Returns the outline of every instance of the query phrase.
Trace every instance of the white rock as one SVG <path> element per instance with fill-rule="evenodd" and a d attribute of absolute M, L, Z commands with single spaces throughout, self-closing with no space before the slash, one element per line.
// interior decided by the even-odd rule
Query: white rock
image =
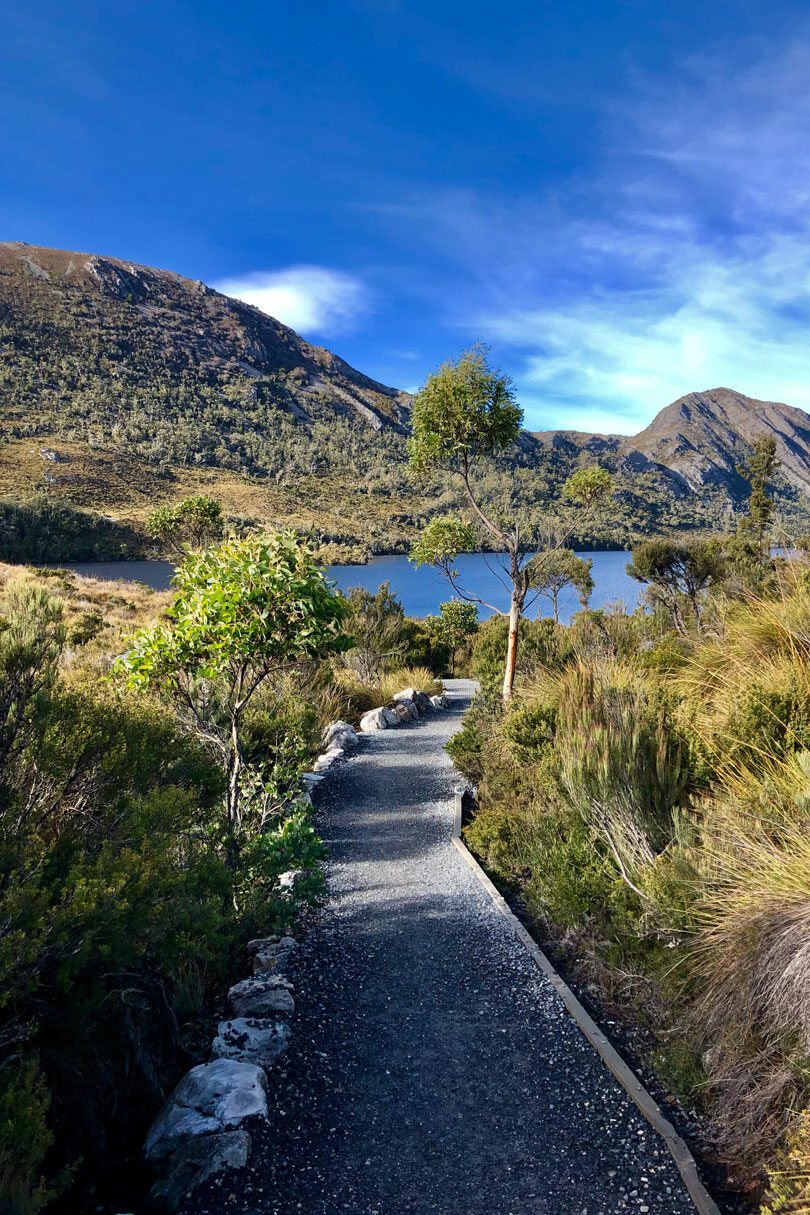
<path fill-rule="evenodd" d="M 276 974 L 260 977 L 248 978 L 233 986 L 227 994 L 236 1017 L 266 1017 L 276 1014 L 292 1015 L 295 1009 L 291 983 L 281 975 Z"/>
<path fill-rule="evenodd" d="M 279 935 L 272 935 L 264 938 L 257 938 L 249 940 L 247 944 L 247 949 L 249 953 L 254 953 L 268 949 L 279 944 L 281 939 Z"/>
<path fill-rule="evenodd" d="M 148 1133 L 144 1147 L 146 1158 L 152 1161 L 163 1159 L 194 1138 L 236 1127 L 246 1118 L 253 1116 L 267 1117 L 266 1077 L 262 1069 L 253 1063 L 223 1058 L 192 1068 L 180 1081 L 155 1118 Z"/>
<path fill-rule="evenodd" d="M 416 690 L 412 687 L 408 687 L 396 693 L 392 698 L 395 703 L 403 700 L 414 701 L 416 694 Z"/>
<path fill-rule="evenodd" d="M 441 696 L 432 696 L 430 700 L 432 707 L 436 710 L 440 710 L 445 707 Z"/>
<path fill-rule="evenodd" d="M 296 942 L 289 938 L 282 938 L 282 942 L 270 944 L 263 948 L 259 949 L 254 958 L 253 967 L 254 975 L 261 975 L 266 973 L 283 971 L 289 960 L 293 951 L 296 947 Z"/>
<path fill-rule="evenodd" d="M 318 756 L 313 766 L 315 772 L 318 773 L 323 771 L 330 767 L 337 759 L 343 756 L 344 752 L 342 748 L 338 747 L 334 747 L 328 751 Z"/>
<path fill-rule="evenodd" d="M 208 1135 L 188 1142 L 171 1155 L 162 1170 L 162 1175 L 150 1191 L 151 1198 L 159 1200 L 164 1208 L 176 1209 L 187 1195 L 213 1175 L 226 1168 L 240 1169 L 246 1165 L 250 1152 L 251 1144 L 250 1137 L 246 1131 L 239 1129 L 231 1131 Z"/>
<path fill-rule="evenodd" d="M 217 1118 L 203 1113 L 198 1109 L 173 1104 L 158 1116 L 150 1129 L 145 1145 L 146 1158 L 153 1161 L 165 1158 L 182 1145 L 196 1137 L 220 1132 L 223 1128 L 222 1122 Z"/>
<path fill-rule="evenodd" d="M 291 1035 L 290 1027 L 282 1021 L 253 1017 L 238 1017 L 219 1023 L 217 1035 L 212 1044 L 212 1058 L 236 1060 L 268 1068 L 286 1051 Z"/>
<path fill-rule="evenodd" d="M 360 722 L 360 733 L 367 733 L 388 728 L 389 725 L 394 723 L 389 722 L 386 715 L 388 710 L 381 708 L 377 708 L 364 714 Z"/>
<path fill-rule="evenodd" d="M 323 746 L 327 750 L 334 745 L 347 749 L 358 745 L 359 741 L 356 731 L 348 722 L 338 720 L 329 724 L 324 732 L 322 740 Z"/>

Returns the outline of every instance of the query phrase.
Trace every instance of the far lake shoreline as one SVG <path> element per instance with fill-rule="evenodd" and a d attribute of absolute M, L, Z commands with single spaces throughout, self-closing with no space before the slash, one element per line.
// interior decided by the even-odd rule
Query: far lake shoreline
<path fill-rule="evenodd" d="M 442 575 L 429 567 L 414 568 L 405 554 L 374 556 L 362 564 L 326 566 L 328 573 L 342 592 L 357 585 L 374 592 L 385 581 L 399 599 L 407 616 L 418 618 L 437 613 L 440 603 L 454 597 L 454 592 Z M 619 600 L 632 610 L 639 602 L 643 588 L 626 574 L 625 566 L 632 556 L 628 549 L 580 550 L 578 554 L 593 561 L 592 574 L 595 586 L 589 606 L 596 609 Z M 159 591 L 169 590 L 175 566 L 173 562 L 157 560 L 122 560 L 118 561 L 64 563 L 54 564 L 51 568 L 63 568 L 84 576 L 116 581 L 139 582 Z M 461 554 L 456 562 L 461 586 L 503 610 L 508 607 L 508 593 L 496 564 L 500 554 L 490 553 Z M 580 608 L 576 594 L 572 591 L 560 597 L 560 619 L 565 624 Z M 529 616 L 552 616 L 552 609 L 547 600 L 542 599 L 529 610 Z M 482 619 L 492 613 L 483 607 L 479 613 Z"/>

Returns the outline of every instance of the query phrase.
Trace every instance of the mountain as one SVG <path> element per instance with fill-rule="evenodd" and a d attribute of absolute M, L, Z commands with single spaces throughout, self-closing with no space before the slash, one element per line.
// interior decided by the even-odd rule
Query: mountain
<path fill-rule="evenodd" d="M 688 394 L 660 411 L 646 429 L 623 444 L 623 451 L 638 451 L 649 461 L 667 468 L 682 480 L 685 488 L 699 490 L 708 485 L 724 486 L 734 499 L 746 488 L 736 469 L 746 459 L 752 439 L 767 433 L 774 435 L 784 478 L 801 494 L 810 494 L 810 416 L 800 409 L 779 403 L 758 401 L 725 387 L 709 391 Z"/>
<path fill-rule="evenodd" d="M 209 399 L 212 390 L 249 407 L 262 398 L 305 424 L 316 418 L 337 416 L 360 421 L 377 431 L 387 425 L 404 434 L 408 418 L 408 394 L 375 382 L 324 348 L 312 346 L 292 330 L 249 305 L 172 272 L 145 267 L 118 259 L 12 243 L 0 244 L 0 323 L 7 331 L 3 350 L 6 360 L 21 363 L 27 384 L 18 408 L 39 414 L 68 405 L 67 394 L 96 391 L 109 398 L 111 408 L 122 415 L 138 406 L 144 395 L 164 395 L 168 412 L 181 414 L 195 398 Z M 53 382 L 55 360 L 61 363 L 60 383 Z"/>
<path fill-rule="evenodd" d="M 257 309 L 177 274 L 109 257 L 8 243 L 0 245 L 0 480 L 0 522 L 18 550 L 34 557 L 132 553 L 143 547 L 142 521 L 155 504 L 202 492 L 217 496 L 234 520 L 282 523 L 317 534 L 331 558 L 371 551 L 405 551 L 429 515 L 460 508 L 459 490 L 439 481 L 426 489 L 413 486 L 406 472 L 409 394 L 380 384 Z M 747 488 L 735 469 L 750 451 L 750 440 L 764 431 L 774 432 L 783 468 L 775 486 L 782 515 L 793 528 L 810 531 L 810 418 L 800 410 L 718 389 L 687 395 L 661 411 L 646 429 L 634 437 L 561 431 L 522 434 L 514 449 L 483 469 L 482 492 L 492 509 L 510 509 L 539 522 L 558 496 L 566 475 L 583 463 L 599 463 L 615 474 L 618 492 L 583 541 L 606 546 L 626 545 L 637 535 L 688 528 L 730 528 Z M 43 502 L 51 512 L 43 525 Z"/>
<path fill-rule="evenodd" d="M 810 496 L 810 414 L 782 403 L 759 401 L 726 387 L 686 395 L 661 410 L 647 427 L 635 436 L 605 435 L 573 431 L 537 432 L 534 437 L 544 446 L 580 460 L 594 460 L 625 476 L 652 474 L 661 489 L 677 499 L 704 500 L 711 496 L 730 513 L 744 501 L 750 487 L 737 470 L 750 456 L 752 440 L 765 434 L 773 434 L 781 468 L 775 489 L 783 501 L 799 501 Z"/>

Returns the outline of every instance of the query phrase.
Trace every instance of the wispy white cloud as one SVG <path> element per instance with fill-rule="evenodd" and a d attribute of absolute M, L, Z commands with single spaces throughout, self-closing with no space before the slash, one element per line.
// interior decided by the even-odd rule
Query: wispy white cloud
<path fill-rule="evenodd" d="M 631 432 L 640 428 L 666 403 L 689 391 L 724 386 L 810 409 L 810 95 L 810 33 L 779 48 L 726 47 L 682 65 L 677 83 L 639 81 L 635 95 L 607 117 L 604 158 L 598 171 L 547 198 L 503 202 L 460 191 L 402 202 L 388 211 L 393 221 L 418 228 L 464 286 L 445 298 L 444 323 L 460 335 L 493 340 L 501 360 L 514 372 L 530 425 Z"/>
<path fill-rule="evenodd" d="M 323 267 L 310 265 L 296 265 L 281 270 L 252 272 L 217 282 L 217 290 L 251 304 L 290 327 L 306 335 L 336 336 L 353 330 L 370 305 L 370 296 L 364 284 L 354 276 Z"/>

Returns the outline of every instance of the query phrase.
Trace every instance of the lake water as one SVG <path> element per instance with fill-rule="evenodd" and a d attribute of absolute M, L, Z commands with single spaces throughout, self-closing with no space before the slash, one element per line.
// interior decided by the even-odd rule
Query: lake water
<path fill-rule="evenodd" d="M 367 565 L 331 566 L 328 571 L 342 590 L 358 585 L 375 592 L 380 584 L 387 581 L 400 600 L 407 615 L 421 618 L 437 612 L 440 603 L 452 597 L 454 593 L 442 576 L 429 567 L 414 568 L 405 556 L 383 556 L 373 558 Z M 625 567 L 631 553 L 619 551 L 598 551 L 579 554 L 592 559 L 595 588 L 589 605 L 594 609 L 620 600 L 632 609 L 638 602 L 643 588 L 626 574 Z M 509 594 L 501 579 L 504 575 L 493 554 L 468 554 L 459 556 L 456 563 L 462 588 L 472 591 L 502 610 L 508 608 Z M 137 580 L 159 590 L 167 590 L 175 567 L 168 561 L 118 561 L 74 564 L 66 567 L 78 573 L 98 578 Z M 560 598 L 560 617 L 565 622 L 580 608 L 575 593 Z M 528 614 L 548 616 L 552 614 L 551 606 L 543 599 Z M 478 614 L 485 616 L 491 614 L 483 607 Z"/>

